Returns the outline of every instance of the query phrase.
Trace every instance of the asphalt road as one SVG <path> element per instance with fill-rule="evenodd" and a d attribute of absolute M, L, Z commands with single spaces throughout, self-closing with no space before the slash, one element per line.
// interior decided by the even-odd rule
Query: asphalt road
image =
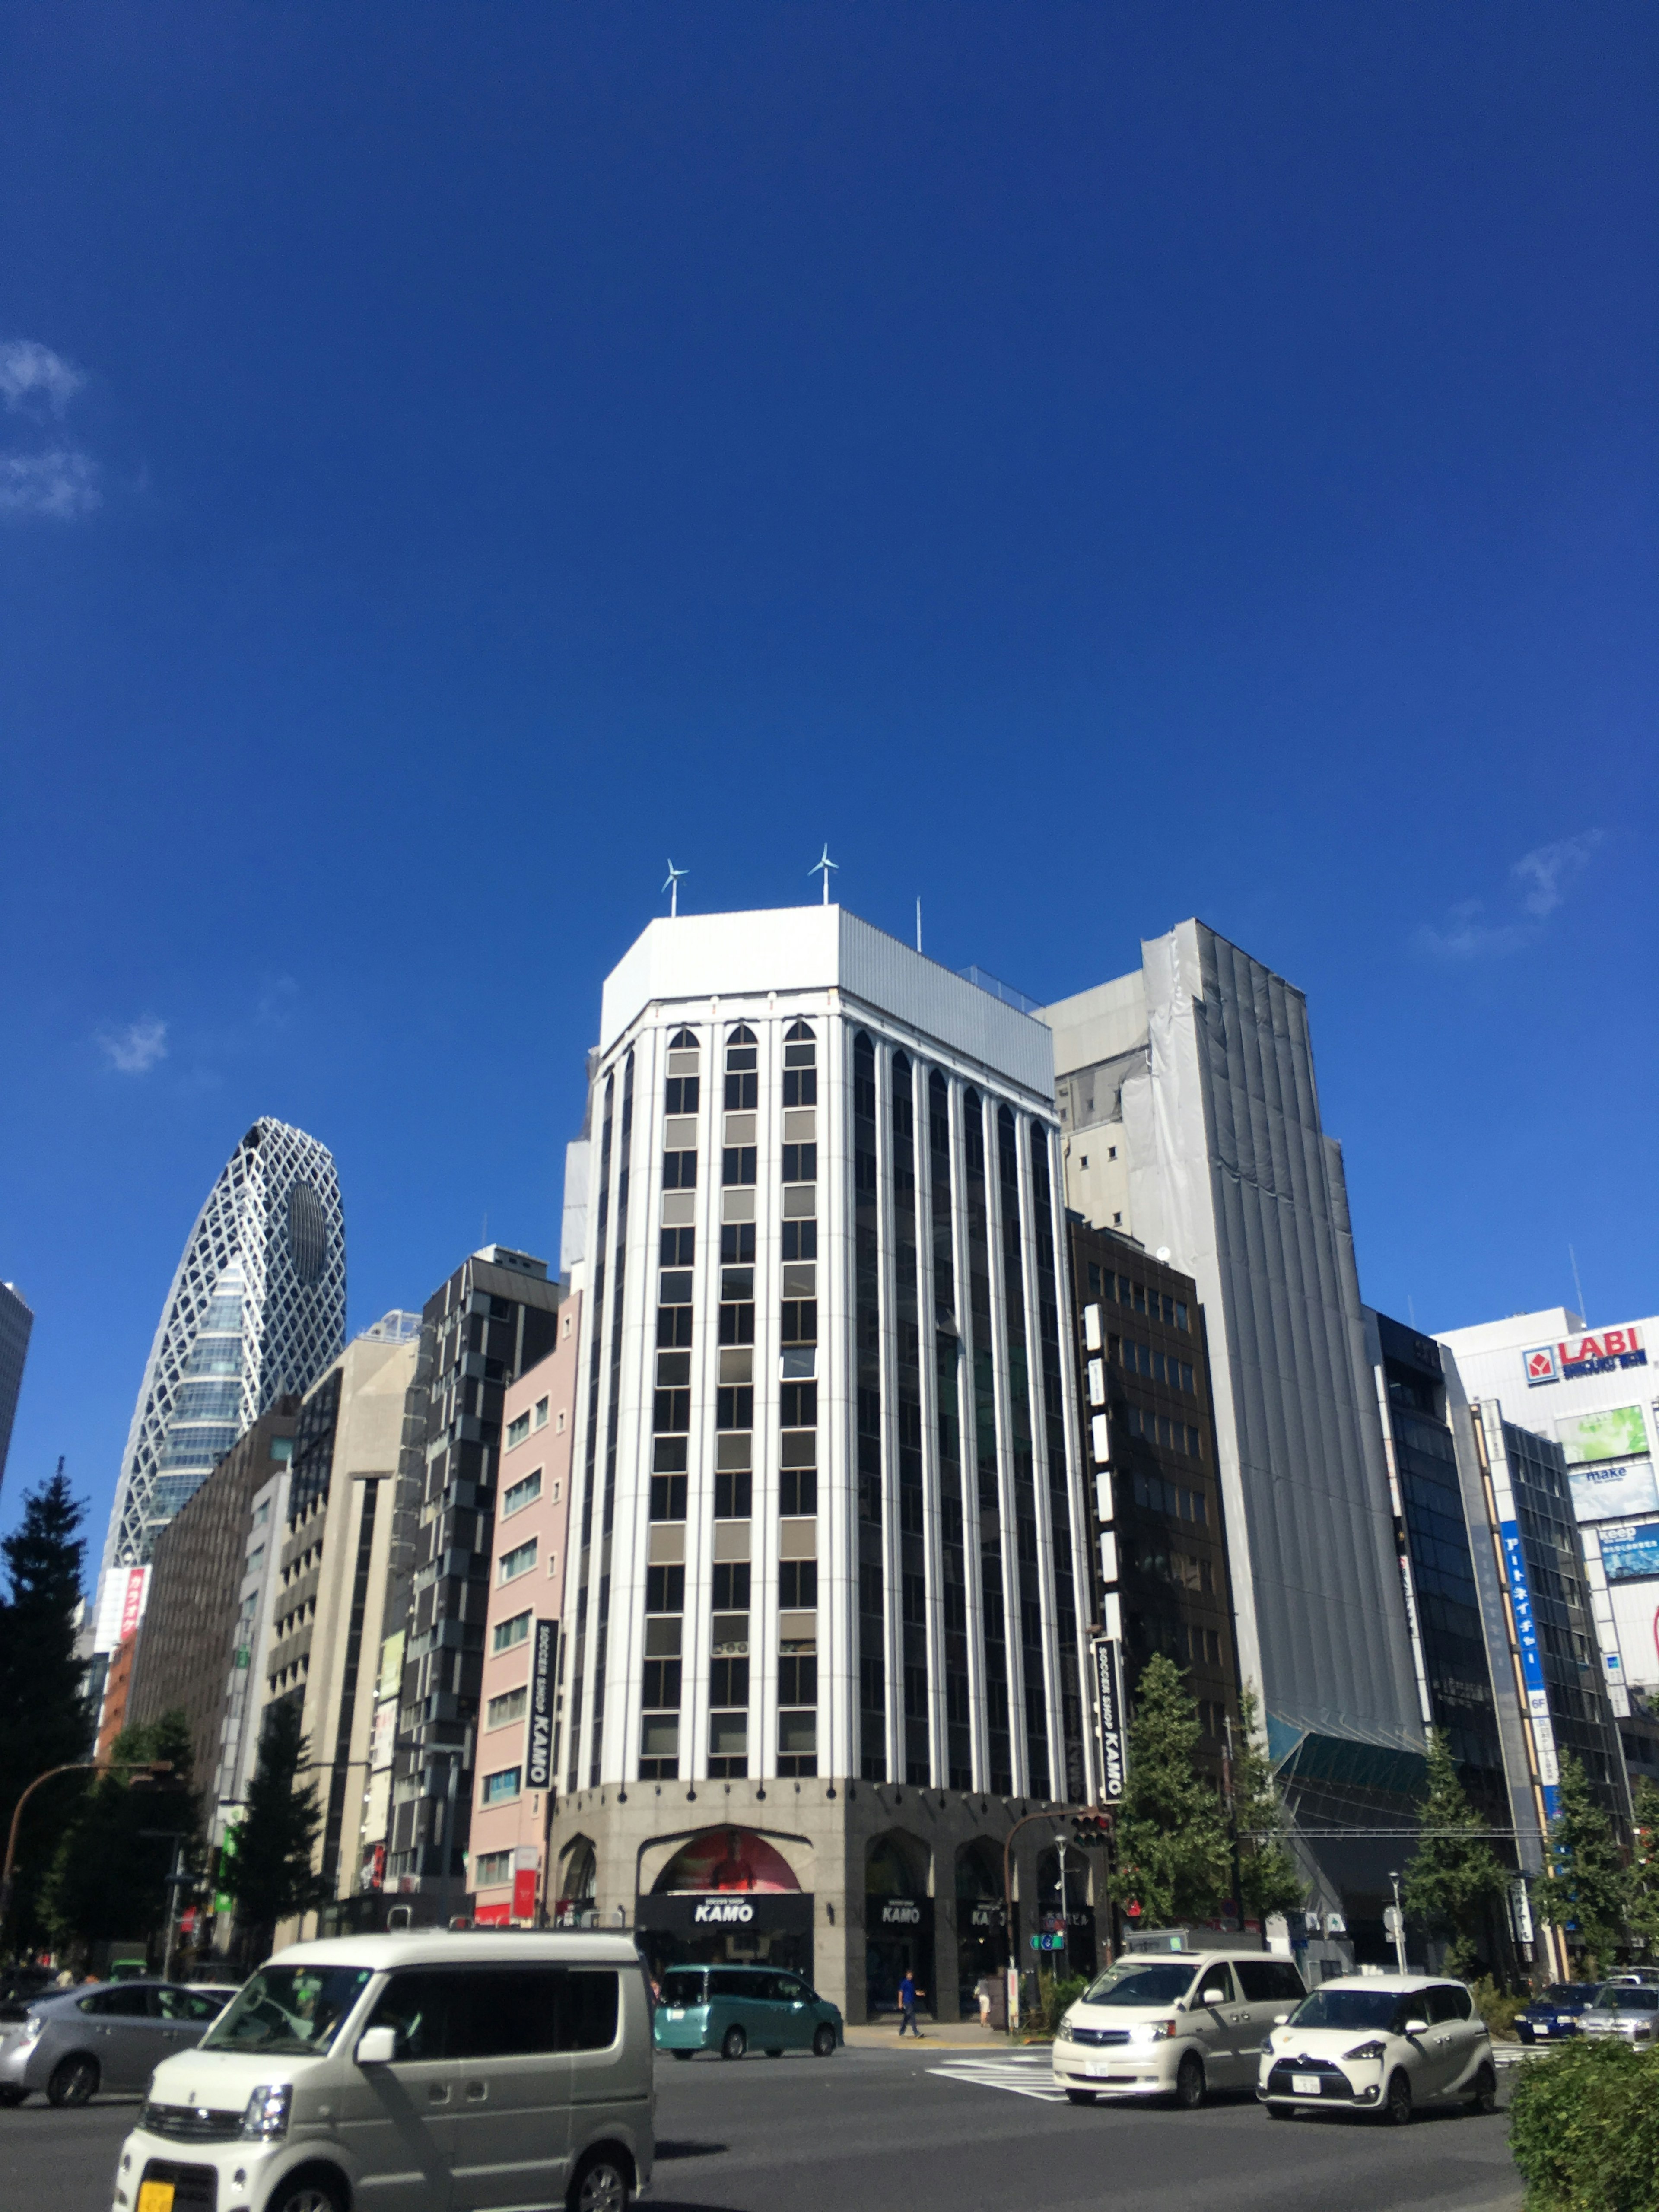
<path fill-rule="evenodd" d="M 1276 2125 L 1249 2100 L 1218 2102 L 1195 2114 L 1140 2106 L 1074 2107 L 1019 2092 L 1048 2088 L 1048 2068 L 923 2045 L 902 2051 L 845 2051 L 827 2062 L 802 2057 L 659 2064 L 659 2166 L 648 2203 L 659 2212 L 820 2212 L 833 2203 L 856 2212 L 1097 2212 L 1104 2202 L 1137 2212 L 1516 2212 L 1522 2191 L 1507 2148 L 1507 2118 L 1424 2113 L 1402 2131 L 1367 2127 L 1335 2116 Z M 107 2212 L 116 2154 L 137 2100 L 110 2098 L 76 2112 L 55 2112 L 40 2101 L 0 2113 L 0 2203 L 18 2212 Z"/>

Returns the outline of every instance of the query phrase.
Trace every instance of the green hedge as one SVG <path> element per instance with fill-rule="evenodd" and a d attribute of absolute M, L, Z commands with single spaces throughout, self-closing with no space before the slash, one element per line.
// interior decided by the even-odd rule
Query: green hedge
<path fill-rule="evenodd" d="M 1659 2056 L 1611 2039 L 1576 2041 L 1552 2056 L 1523 2065 L 1511 2100 L 1511 2144 L 1516 2163 L 1528 2183 L 1527 2212 L 1652 2212 L 1659 2203 Z"/>

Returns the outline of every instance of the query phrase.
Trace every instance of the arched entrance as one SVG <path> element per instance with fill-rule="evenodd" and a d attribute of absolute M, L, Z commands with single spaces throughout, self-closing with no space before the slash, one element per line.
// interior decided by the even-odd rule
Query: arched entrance
<path fill-rule="evenodd" d="M 1049 1848 L 1040 1854 L 1036 1864 L 1036 1931 L 1046 1940 L 1046 1948 L 1039 1954 L 1045 1967 L 1061 1978 L 1083 1974 L 1093 1978 L 1097 1966 L 1096 1925 L 1090 1899 L 1091 1868 L 1085 1853 L 1073 1845 Z"/>
<path fill-rule="evenodd" d="M 685 1839 L 638 1900 L 635 1917 L 639 1943 L 657 1979 L 672 1964 L 763 1963 L 792 1969 L 812 1978 L 813 1903 L 778 1845 L 754 1830 L 725 1825 L 699 1831 Z"/>
<path fill-rule="evenodd" d="M 559 1893 L 555 1912 L 556 1925 L 562 1927 L 592 1926 L 596 1921 L 597 1862 L 594 1846 L 589 1838 L 579 1835 L 565 1848 L 560 1875 Z"/>
<path fill-rule="evenodd" d="M 892 1831 L 872 1839 L 866 1850 L 866 1989 L 867 2018 L 897 2008 L 899 1984 L 906 1970 L 914 1974 L 920 1993 L 920 2009 L 933 2012 L 935 1990 L 933 1903 L 929 1887 L 930 1853 L 924 1844 L 902 1831 Z"/>
<path fill-rule="evenodd" d="M 1001 1853 L 990 1841 L 978 1838 L 957 1850 L 955 1869 L 960 2011 L 964 2018 L 979 2016 L 977 1987 L 981 1980 L 1004 1978 L 1009 1960 Z"/>

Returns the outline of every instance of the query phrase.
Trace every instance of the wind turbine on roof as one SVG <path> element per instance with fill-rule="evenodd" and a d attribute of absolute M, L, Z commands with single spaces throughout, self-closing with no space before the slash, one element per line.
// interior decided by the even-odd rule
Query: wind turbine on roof
<path fill-rule="evenodd" d="M 690 873 L 688 870 L 676 867 L 670 858 L 667 862 L 668 876 L 662 889 L 671 893 L 671 918 L 678 918 L 678 883 Z"/>
<path fill-rule="evenodd" d="M 830 858 L 826 842 L 823 847 L 820 860 L 809 870 L 809 876 L 821 872 L 823 877 L 823 902 L 826 907 L 830 902 L 830 871 L 838 871 L 838 865 Z"/>

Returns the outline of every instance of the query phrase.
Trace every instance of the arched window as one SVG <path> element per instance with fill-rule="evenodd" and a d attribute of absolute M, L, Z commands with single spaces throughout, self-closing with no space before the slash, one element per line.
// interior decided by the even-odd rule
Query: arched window
<path fill-rule="evenodd" d="M 757 1040 L 755 1033 L 745 1025 L 739 1024 L 728 1033 L 727 1041 L 728 1045 L 756 1045 Z"/>
<path fill-rule="evenodd" d="M 739 1024 L 728 1034 L 725 1059 L 726 1077 L 724 1106 L 726 1111 L 751 1111 L 757 1106 L 757 1051 L 755 1033 L 745 1025 Z"/>
<path fill-rule="evenodd" d="M 672 1051 L 687 1050 L 696 1052 L 700 1049 L 699 1040 L 694 1032 L 688 1028 L 683 1027 L 671 1038 L 668 1048 Z"/>
<path fill-rule="evenodd" d="M 703 1831 L 691 1838 L 660 1872 L 653 1885 L 653 1893 L 726 1892 L 798 1893 L 800 1884 L 787 1862 L 772 1844 L 755 1832 L 736 1827 L 721 1826 Z"/>
<path fill-rule="evenodd" d="M 813 1041 L 815 1033 L 811 1027 L 803 1020 L 797 1020 L 786 1033 L 786 1043 L 796 1043 Z"/>
<path fill-rule="evenodd" d="M 786 1108 L 810 1107 L 817 1103 L 816 1047 L 811 1029 L 805 1023 L 798 1021 L 787 1032 L 784 1048 L 783 1103 Z"/>

